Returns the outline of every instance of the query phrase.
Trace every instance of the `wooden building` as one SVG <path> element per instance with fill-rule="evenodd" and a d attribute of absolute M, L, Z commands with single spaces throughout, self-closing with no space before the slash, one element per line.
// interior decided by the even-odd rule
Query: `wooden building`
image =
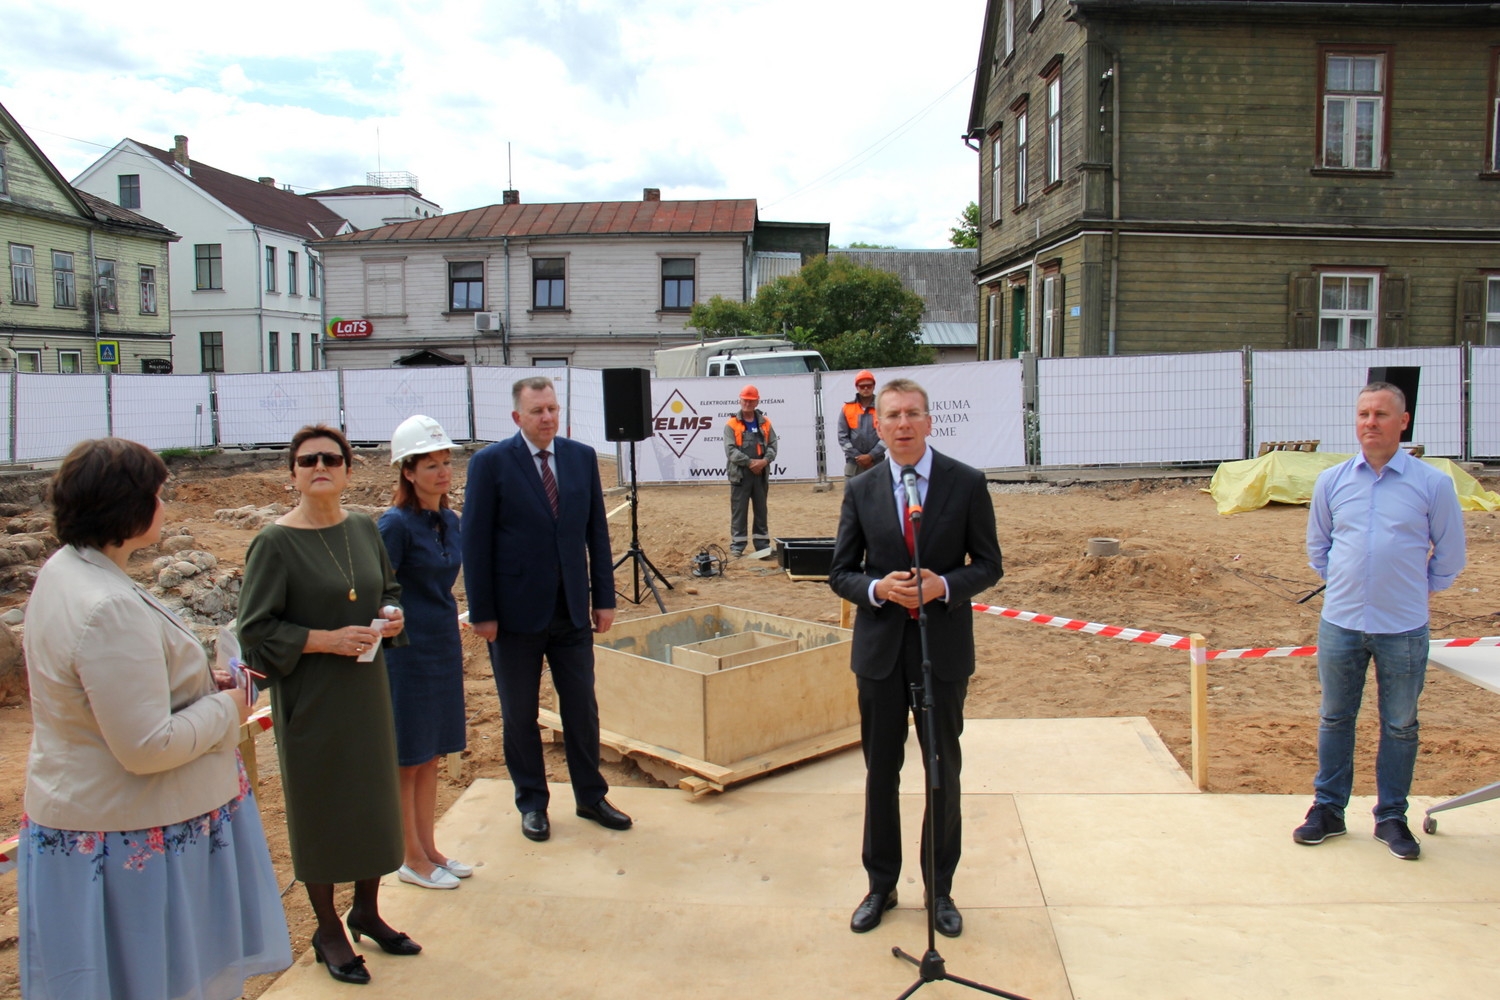
<path fill-rule="evenodd" d="M 1500 6 L 1487 2 L 1288 2 L 1277 0 L 989 0 L 967 134 L 979 152 L 979 358 L 1124 354 L 1253 348 L 1345 348 L 1500 343 Z"/>
<path fill-rule="evenodd" d="M 827 251 L 828 224 L 761 222 L 753 199 L 697 201 L 662 200 L 658 188 L 646 188 L 639 202 L 522 203 L 518 191 L 506 191 L 500 204 L 365 230 L 322 241 L 330 335 L 324 344 L 329 368 L 366 368 L 435 362 L 525 366 L 652 367 L 655 350 L 700 339 L 686 324 L 692 306 L 716 295 L 739 302 L 752 295 L 757 253 L 786 254 L 802 261 Z"/>
<path fill-rule="evenodd" d="M 0 370 L 63 374 L 108 371 L 130 374 L 171 371 L 172 339 L 169 301 L 168 248 L 177 236 L 159 223 L 73 188 L 4 107 L 0 105 L 0 242 L 6 255 L 8 280 L 0 285 Z"/>

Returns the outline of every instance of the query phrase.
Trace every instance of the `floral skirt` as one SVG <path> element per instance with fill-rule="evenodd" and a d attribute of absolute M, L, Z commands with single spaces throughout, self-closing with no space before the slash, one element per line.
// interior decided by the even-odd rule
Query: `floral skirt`
<path fill-rule="evenodd" d="M 216 810 L 180 823 L 139 831 L 95 832 L 52 829 L 23 818 L 18 854 L 21 993 L 28 1000 L 74 998 L 231 1000 L 242 995 L 246 977 L 288 968 L 292 960 L 286 922 L 258 811 L 241 772 L 241 794 Z"/>

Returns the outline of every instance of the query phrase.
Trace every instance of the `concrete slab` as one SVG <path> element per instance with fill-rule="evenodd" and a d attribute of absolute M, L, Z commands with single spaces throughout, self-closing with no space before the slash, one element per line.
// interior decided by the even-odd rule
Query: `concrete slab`
<path fill-rule="evenodd" d="M 964 756 L 964 793 L 1197 793 L 1197 789 L 1147 720 L 1140 717 L 1082 719 L 967 720 L 962 741 Z M 762 779 L 743 787 L 785 793 L 795 792 L 863 794 L 865 775 L 863 759 L 858 747 L 798 768 Z M 909 735 L 901 787 L 920 791 L 922 778 L 920 753 L 913 728 Z"/>
<path fill-rule="evenodd" d="M 950 972 L 1036 1000 L 1188 1000 L 1314 996 L 1342 1000 L 1403 996 L 1492 998 L 1500 981 L 1500 801 L 1446 812 L 1418 863 L 1399 862 L 1370 837 L 1369 799 L 1350 804 L 1351 834 L 1316 847 L 1295 846 L 1289 835 L 1306 810 L 1307 797 L 1183 794 L 1191 783 L 1132 719 L 972 723 L 966 736 L 965 853 L 955 892 L 967 924 L 962 938 L 937 940 Z M 615 834 L 573 816 L 568 786 L 554 786 L 553 839 L 538 845 L 521 838 L 508 781 L 477 781 L 440 821 L 441 843 L 479 869 L 457 892 L 431 892 L 385 879 L 381 905 L 386 918 L 426 945 L 419 958 L 395 958 L 363 946 L 374 980 L 359 996 L 501 998 L 895 997 L 918 979 L 916 969 L 891 956 L 892 946 L 920 955 L 927 943 L 921 889 L 914 864 L 903 877 L 900 906 L 867 936 L 848 933 L 848 916 L 865 889 L 858 858 L 862 813 L 862 768 L 857 751 L 719 795 L 695 799 L 675 789 L 617 788 L 610 798 L 636 818 L 636 830 Z M 306 953 L 264 996 L 270 1000 L 349 996 Z M 915 860 L 922 801 L 913 740 L 902 805 L 908 858 Z M 977 996 L 959 985 L 939 982 L 922 987 L 921 998 Z M 1033 768 L 1067 792 L 1042 795 Z M 1433 802 L 1413 800 L 1413 817 Z"/>
<path fill-rule="evenodd" d="M 1305 815 L 1310 796 L 1194 795 L 1017 796 L 1017 809 L 1048 906 L 1253 904 L 1283 906 L 1364 903 L 1500 903 L 1500 803 L 1487 803 L 1442 814 L 1441 833 L 1423 838 L 1423 857 L 1417 862 L 1399 862 L 1373 837 L 1372 798 L 1355 798 L 1346 812 L 1349 834 L 1312 847 L 1293 844 L 1291 833 Z M 1431 800 L 1412 800 L 1410 815 L 1417 817 Z"/>

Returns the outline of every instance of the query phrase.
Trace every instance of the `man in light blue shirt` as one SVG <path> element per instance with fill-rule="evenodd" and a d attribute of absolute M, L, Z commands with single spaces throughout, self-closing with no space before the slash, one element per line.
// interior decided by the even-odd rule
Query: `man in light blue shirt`
<path fill-rule="evenodd" d="M 1378 381 L 1363 388 L 1358 398 L 1356 428 L 1362 453 L 1320 474 L 1314 489 L 1307 532 L 1309 562 L 1327 584 L 1319 630 L 1318 667 L 1322 692 L 1314 805 L 1292 839 L 1308 846 L 1346 833 L 1344 814 L 1352 789 L 1356 723 L 1370 658 L 1375 660 L 1381 726 L 1376 764 L 1375 836 L 1400 860 L 1417 860 L 1421 849 L 1406 823 L 1407 799 L 1418 749 L 1418 702 L 1425 680 L 1428 649 L 1428 593 L 1448 588 L 1466 563 L 1465 533 L 1452 478 L 1401 449 L 1401 435 L 1411 420 L 1400 388 Z"/>

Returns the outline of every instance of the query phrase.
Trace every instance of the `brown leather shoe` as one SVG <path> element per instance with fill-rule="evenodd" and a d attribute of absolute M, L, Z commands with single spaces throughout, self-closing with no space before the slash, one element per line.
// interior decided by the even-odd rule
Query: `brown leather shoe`
<path fill-rule="evenodd" d="M 897 893 L 894 889 L 887 893 L 872 892 L 865 896 L 852 915 L 849 928 L 855 933 L 866 933 L 880 924 L 885 911 L 894 908 L 897 904 Z"/>

